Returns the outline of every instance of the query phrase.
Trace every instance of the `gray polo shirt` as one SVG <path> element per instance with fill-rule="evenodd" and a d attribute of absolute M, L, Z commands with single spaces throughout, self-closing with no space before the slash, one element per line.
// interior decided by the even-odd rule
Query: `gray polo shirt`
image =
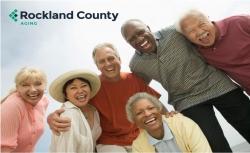
<path fill-rule="evenodd" d="M 210 66 L 203 61 L 201 57 L 197 52 L 195 48 L 179 33 L 173 27 L 166 28 L 156 33 L 156 38 L 158 42 L 157 53 L 146 54 L 136 51 L 130 62 L 131 71 L 143 78 L 145 81 L 149 82 L 153 79 L 161 83 L 162 86 L 168 91 L 169 97 L 169 103 L 173 105 L 177 111 L 181 111 L 188 108 L 211 99 L 218 97 L 232 90 L 238 88 L 225 74 L 218 70 Z"/>
<path fill-rule="evenodd" d="M 181 152 L 179 148 L 171 131 L 167 124 L 168 123 L 163 122 L 164 132 L 164 136 L 162 140 L 160 140 L 156 139 L 147 133 L 149 143 L 156 148 L 156 152 Z"/>

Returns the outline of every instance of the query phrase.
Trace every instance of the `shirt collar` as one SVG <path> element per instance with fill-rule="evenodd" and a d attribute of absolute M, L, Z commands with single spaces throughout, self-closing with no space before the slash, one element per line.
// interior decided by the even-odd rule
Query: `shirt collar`
<path fill-rule="evenodd" d="M 216 43 L 220 41 L 226 34 L 227 30 L 227 26 L 224 22 L 220 21 L 214 22 L 216 21 L 212 21 L 212 22 L 217 29 L 219 34 L 217 35 L 219 35 L 218 38 L 217 38 L 215 43 L 213 44 L 216 45 Z"/>
<path fill-rule="evenodd" d="M 173 139 L 174 137 L 171 131 L 166 122 L 163 121 L 164 135 L 163 139 L 161 140 L 156 139 L 146 132 L 146 133 L 148 137 L 148 142 L 152 145 L 154 145 L 163 140 L 167 140 L 166 141 Z"/>
<path fill-rule="evenodd" d="M 70 102 L 68 101 L 67 101 L 63 103 L 63 107 L 66 108 L 75 108 L 79 109 L 79 108 Z"/>

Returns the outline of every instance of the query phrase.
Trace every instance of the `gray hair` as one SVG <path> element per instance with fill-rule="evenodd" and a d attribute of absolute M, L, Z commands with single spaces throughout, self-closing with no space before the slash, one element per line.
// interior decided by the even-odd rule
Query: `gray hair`
<path fill-rule="evenodd" d="M 119 58 L 120 60 L 120 56 L 116 48 L 113 44 L 106 42 L 102 43 L 101 43 L 97 45 L 96 45 L 92 52 L 92 57 L 96 65 L 97 65 L 97 62 L 95 56 L 97 51 L 101 49 L 106 47 L 111 48 L 114 52 L 115 56 Z"/>
<path fill-rule="evenodd" d="M 161 111 L 163 107 L 160 101 L 155 97 L 145 92 L 140 92 L 138 93 L 137 93 L 130 97 L 126 105 L 126 109 L 127 119 L 132 123 L 134 123 L 134 117 L 135 117 L 133 112 L 133 108 L 136 103 L 140 100 L 142 99 L 146 99 L 150 101 L 159 111 Z"/>
<path fill-rule="evenodd" d="M 175 23 L 175 28 L 177 32 L 178 30 L 178 32 L 183 34 L 182 26 L 181 25 L 184 19 L 191 17 L 203 18 L 207 19 L 209 18 L 200 11 L 196 9 L 191 9 L 187 11 L 182 14 Z"/>

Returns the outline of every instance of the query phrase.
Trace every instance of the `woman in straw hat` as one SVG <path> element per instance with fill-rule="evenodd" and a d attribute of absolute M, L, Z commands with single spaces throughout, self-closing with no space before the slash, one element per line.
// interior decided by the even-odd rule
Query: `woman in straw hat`
<path fill-rule="evenodd" d="M 44 130 L 45 124 L 45 113 L 49 102 L 47 98 L 44 94 L 47 82 L 46 75 L 40 70 L 36 68 L 26 67 L 20 70 L 17 74 L 15 78 L 16 88 L 10 92 L 8 96 L 1 100 L 1 152 L 33 152 L 36 144 L 38 140 L 41 136 Z"/>
<path fill-rule="evenodd" d="M 86 70 L 74 70 L 65 73 L 61 75 L 53 81 L 50 87 L 49 91 L 52 97 L 59 102 L 63 102 L 62 108 L 66 109 L 60 116 L 65 116 L 71 118 L 71 127 L 69 131 L 62 133 L 58 136 L 54 134 L 52 136 L 52 141 L 50 147 L 50 152 L 93 152 L 95 149 L 95 143 L 97 139 L 101 133 L 100 121 L 98 113 L 96 109 L 92 106 L 88 104 L 89 100 L 94 97 L 100 88 L 100 81 L 98 76 L 94 73 L 90 71 Z"/>

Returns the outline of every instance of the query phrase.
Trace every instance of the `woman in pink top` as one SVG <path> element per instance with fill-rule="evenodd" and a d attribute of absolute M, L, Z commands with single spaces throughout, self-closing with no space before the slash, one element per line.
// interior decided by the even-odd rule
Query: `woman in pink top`
<path fill-rule="evenodd" d="M 16 76 L 15 81 L 16 87 L 15 91 L 11 92 L 8 96 L 1 101 L 1 118 L 2 116 L 1 125 L 1 152 L 34 152 L 35 145 L 42 134 L 44 129 L 45 123 L 45 112 L 48 105 L 48 99 L 44 95 L 44 91 L 47 83 L 46 76 L 42 71 L 35 68 L 22 68 Z"/>

